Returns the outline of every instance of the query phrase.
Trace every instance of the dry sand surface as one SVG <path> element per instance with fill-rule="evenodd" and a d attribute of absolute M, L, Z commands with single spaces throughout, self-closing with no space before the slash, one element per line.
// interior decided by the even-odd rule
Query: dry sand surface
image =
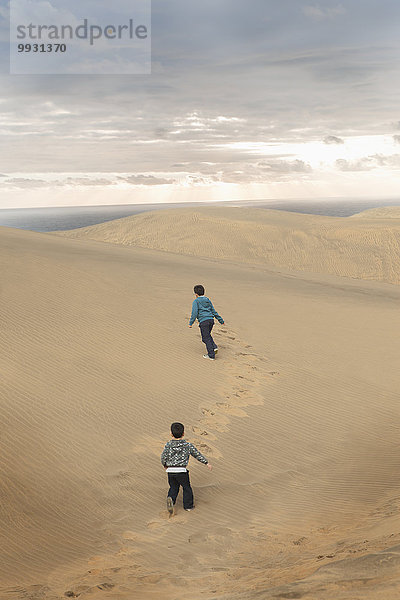
<path fill-rule="evenodd" d="M 266 211 L 207 211 L 141 215 L 63 235 L 43 234 L 0 227 L 1 295 L 1 450 L 0 599 L 60 600 L 65 598 L 129 600 L 241 600 L 291 598 L 322 600 L 400 598 L 400 570 L 399 315 L 400 287 L 389 282 L 395 281 L 398 228 L 378 219 L 375 224 L 361 217 L 339 220 L 313 217 Z M 166 476 L 158 460 L 174 419 L 186 423 L 186 435 L 214 464 L 212 473 L 195 460 L 190 469 L 196 504 L 194 512 L 183 512 L 180 496 L 175 516 L 169 518 L 165 508 Z M 205 361 L 197 328 L 187 328 L 193 285 L 202 281 L 227 325 L 215 325 L 215 338 L 221 350 L 215 362 Z M 318 254 L 314 263 L 296 263 L 296 253 L 311 260 L 312 242 Z M 341 231 L 346 253 L 336 240 L 329 245 L 331 231 Z M 303 253 L 293 251 L 294 238 L 301 241 Z M 376 242 L 383 236 L 392 242 L 381 249 Z M 369 265 L 368 252 L 383 259 Z M 364 252 L 357 246 L 365 239 Z"/>
<path fill-rule="evenodd" d="M 366 210 L 351 216 L 352 219 L 356 218 L 387 219 L 391 219 L 400 218 L 400 206 L 389 206 L 385 207 L 380 207 Z"/>
<path fill-rule="evenodd" d="M 194 256 L 264 265 L 293 270 L 388 282 L 400 284 L 400 220 L 396 220 L 400 213 L 400 207 L 387 207 L 365 211 L 349 218 L 329 217 L 255 208 L 202 207 L 195 210 L 183 209 L 154 211 L 92 226 L 60 233 L 68 237 L 90 239 L 123 245 L 147 248 Z"/>

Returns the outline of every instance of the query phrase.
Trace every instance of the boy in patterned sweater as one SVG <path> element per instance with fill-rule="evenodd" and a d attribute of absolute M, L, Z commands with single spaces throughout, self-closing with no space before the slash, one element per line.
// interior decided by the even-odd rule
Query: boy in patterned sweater
<path fill-rule="evenodd" d="M 212 466 L 208 461 L 193 444 L 183 439 L 184 433 L 184 425 L 175 421 L 171 426 L 172 439 L 166 443 L 161 456 L 161 462 L 168 474 L 169 489 L 167 499 L 167 510 L 172 515 L 174 511 L 174 506 L 181 485 L 183 489 L 183 505 L 185 510 L 189 511 L 194 508 L 193 499 L 193 493 L 190 482 L 187 466 L 191 455 L 199 461 L 207 465 L 208 469 L 212 471 Z"/>

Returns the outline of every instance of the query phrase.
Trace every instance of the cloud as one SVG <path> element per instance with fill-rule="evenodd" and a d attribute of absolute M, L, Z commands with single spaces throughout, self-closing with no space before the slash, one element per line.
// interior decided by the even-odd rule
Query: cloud
<path fill-rule="evenodd" d="M 321 7 L 318 3 L 313 5 L 307 5 L 302 8 L 304 15 L 310 18 L 315 20 L 320 21 L 327 19 L 332 19 L 340 15 L 346 14 L 346 10 L 341 3 L 334 7 Z"/>
<path fill-rule="evenodd" d="M 105 177 L 75 176 L 69 176 L 61 173 L 56 176 L 51 176 L 46 179 L 35 177 L 12 177 L 5 175 L 2 177 L 8 178 L 0 183 L 4 190 L 11 187 L 23 189 L 50 188 L 75 187 L 95 187 L 118 186 L 122 183 L 127 183 L 133 185 L 162 185 L 176 183 L 177 180 L 172 178 L 158 177 L 151 174 L 146 174 L 140 173 L 121 176 L 121 174 L 115 173 L 105 174 Z"/>
<path fill-rule="evenodd" d="M 75 178 L 69 177 L 62 181 L 56 181 L 56 185 L 60 186 L 64 185 L 81 186 L 105 186 L 112 185 L 113 182 L 104 178 L 91 179 L 89 178 Z"/>
<path fill-rule="evenodd" d="M 135 174 L 137 175 L 133 175 L 126 177 L 118 177 L 118 179 L 127 183 L 137 185 L 158 185 L 173 184 L 176 180 L 172 179 L 162 178 L 151 175 L 139 174 Z"/>
<path fill-rule="evenodd" d="M 374 154 L 355 160 L 337 159 L 335 162 L 336 168 L 341 171 L 369 171 L 380 168 L 384 168 L 394 170 L 398 170 L 400 167 L 400 154 L 387 155 L 387 156 L 380 154 Z"/>
<path fill-rule="evenodd" d="M 310 165 L 301 160 L 297 159 L 293 161 L 274 160 L 270 161 L 263 161 L 258 163 L 258 166 L 271 172 L 282 173 L 303 173 L 310 172 L 312 169 Z"/>
<path fill-rule="evenodd" d="M 234 165 L 224 167 L 216 172 L 218 180 L 223 183 L 250 184 L 259 184 L 275 182 L 284 182 L 307 179 L 313 170 L 309 164 L 299 159 L 292 160 L 269 159 L 251 163 L 246 163 L 240 168 L 234 168 Z"/>
<path fill-rule="evenodd" d="M 323 140 L 325 144 L 344 144 L 344 140 L 336 136 L 331 135 L 326 137 Z"/>
<path fill-rule="evenodd" d="M 378 166 L 396 170 L 400 168 L 400 154 L 384 155 L 380 154 L 376 154 L 369 157 L 376 161 L 377 165 Z"/>
<path fill-rule="evenodd" d="M 48 187 L 83 186 L 106 186 L 111 185 L 115 182 L 111 179 L 101 178 L 79 177 L 74 177 L 62 176 L 54 178 L 44 179 L 36 177 L 10 177 L 5 175 L 2 177 L 8 177 L 6 180 L 1 182 L 1 185 L 5 187 L 11 187 L 23 189 L 31 189 Z"/>
<path fill-rule="evenodd" d="M 192 174 L 185 177 L 185 179 L 181 181 L 181 184 L 191 186 L 200 186 L 209 185 L 215 183 L 216 181 L 220 181 L 220 178 L 216 176 L 207 177 L 197 174 Z"/>
<path fill-rule="evenodd" d="M 13 187 L 25 189 L 31 189 L 35 188 L 46 187 L 49 185 L 47 181 L 43 180 L 36 179 L 22 178 L 12 178 L 1 183 Z"/>
<path fill-rule="evenodd" d="M 392 159 L 360 159 L 360 155 L 389 154 L 399 148 L 395 125 L 399 120 L 397 103 L 393 99 L 400 95 L 400 82 L 397 76 L 399 0 L 385 0 L 385 10 L 374 0 L 363 0 L 361 12 L 356 2 L 314 0 L 269 2 L 253 0 L 251 12 L 246 4 L 229 0 L 204 0 L 201 4 L 178 0 L 172 3 L 153 2 L 153 73 L 151 77 L 10 76 L 6 43 L 0 56 L 0 148 L 2 172 L 24 179 L 36 173 L 37 194 L 48 178 L 46 171 L 60 175 L 52 186 L 77 188 L 75 198 L 96 193 L 105 185 L 104 197 L 111 198 L 119 184 L 129 194 L 133 185 L 139 185 L 138 194 L 163 195 L 163 185 L 196 179 L 253 183 L 290 181 L 302 183 L 311 180 L 318 182 L 302 193 L 329 186 L 328 174 L 337 160 L 335 179 L 339 182 L 342 170 L 396 169 Z M 392 147 L 386 149 L 379 141 L 361 139 L 372 135 L 385 135 Z M 117 3 L 91 3 L 98 11 L 114 11 Z M 74 14 L 80 14 L 79 0 L 69 0 L 68 9 Z M 22 192 L 31 185 L 26 181 L 16 181 Z M 328 167 L 321 175 L 318 164 L 325 161 Z M 340 131 L 340 137 L 326 134 Z"/>

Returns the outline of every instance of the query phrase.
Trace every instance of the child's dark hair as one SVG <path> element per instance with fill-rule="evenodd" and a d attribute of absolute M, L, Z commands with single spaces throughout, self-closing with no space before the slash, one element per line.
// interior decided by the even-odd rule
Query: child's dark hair
<path fill-rule="evenodd" d="M 200 296 L 204 295 L 205 291 L 205 289 L 203 285 L 195 285 L 194 288 L 194 292 L 199 296 Z"/>
<path fill-rule="evenodd" d="M 183 436 L 184 432 L 184 426 L 183 424 L 178 422 L 174 422 L 171 426 L 171 432 L 175 439 L 176 438 L 180 438 Z"/>

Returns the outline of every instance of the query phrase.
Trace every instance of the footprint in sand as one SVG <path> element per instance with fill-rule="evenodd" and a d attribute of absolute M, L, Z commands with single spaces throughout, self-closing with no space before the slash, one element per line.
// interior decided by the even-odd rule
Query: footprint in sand
<path fill-rule="evenodd" d="M 247 412 L 246 414 L 241 408 L 237 407 L 234 407 L 227 403 L 223 403 L 221 402 L 216 404 L 220 410 L 222 410 L 228 414 L 242 418 L 248 418 Z M 244 406 L 246 405 L 245 403 Z"/>
<path fill-rule="evenodd" d="M 204 409 L 206 408 L 202 409 L 202 413 L 206 416 L 215 416 L 215 412 L 211 411 L 213 410 L 208 409 Z"/>
<path fill-rule="evenodd" d="M 207 532 L 201 531 L 202 532 L 195 533 L 189 536 L 188 541 L 190 543 L 195 543 L 193 544 L 205 542 L 209 540 L 209 535 Z"/>
<path fill-rule="evenodd" d="M 152 521 L 148 523 L 147 524 L 147 528 L 151 530 L 154 530 L 159 529 L 159 528 L 164 526 L 164 522 Z"/>
<path fill-rule="evenodd" d="M 293 541 L 293 544 L 296 545 L 300 545 L 304 544 L 307 540 L 307 538 L 303 536 L 298 539 Z"/>
<path fill-rule="evenodd" d="M 106 591 L 112 590 L 115 586 L 115 584 L 111 582 L 104 582 L 103 582 L 93 586 L 79 586 L 75 591 L 71 590 L 64 592 L 64 596 L 68 598 L 76 598 L 80 597 L 83 593 L 87 594 L 87 593 L 91 594 L 97 590 Z"/>
<path fill-rule="evenodd" d="M 109 590 L 114 588 L 116 584 L 105 582 L 101 584 L 96 586 L 98 589 L 103 590 Z"/>
<path fill-rule="evenodd" d="M 202 436 L 214 441 L 215 440 L 217 439 L 213 434 L 197 426 L 192 426 L 191 428 L 192 432 L 196 435 Z"/>
<path fill-rule="evenodd" d="M 122 534 L 122 539 L 128 541 L 137 543 L 141 542 L 145 540 L 144 536 L 142 536 L 132 531 L 128 530 Z"/>
<path fill-rule="evenodd" d="M 201 420 L 200 423 L 204 424 L 204 426 L 212 429 L 219 432 L 224 433 L 229 431 L 229 427 L 230 419 L 226 416 L 220 414 L 217 418 L 211 417 Z"/>
<path fill-rule="evenodd" d="M 222 454 L 220 452 L 215 446 L 204 443 L 204 441 L 195 439 L 196 440 L 193 440 L 194 445 L 204 454 L 212 458 L 222 458 Z"/>

